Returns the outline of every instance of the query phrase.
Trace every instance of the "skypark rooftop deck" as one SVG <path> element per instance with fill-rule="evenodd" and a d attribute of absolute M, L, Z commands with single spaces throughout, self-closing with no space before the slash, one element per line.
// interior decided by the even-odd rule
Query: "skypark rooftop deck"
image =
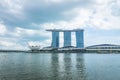
<path fill-rule="evenodd" d="M 85 31 L 82 29 L 74 29 L 70 30 L 66 29 L 68 30 L 62 29 L 48 29 L 45 31 L 54 31 L 63 32 L 68 31 L 72 32 L 79 31 Z"/>

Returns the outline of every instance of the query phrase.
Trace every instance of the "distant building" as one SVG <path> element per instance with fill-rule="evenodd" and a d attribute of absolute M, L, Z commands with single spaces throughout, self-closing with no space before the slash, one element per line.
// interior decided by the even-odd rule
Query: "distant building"
<path fill-rule="evenodd" d="M 87 50 L 120 50 L 120 45 L 107 44 L 101 44 L 99 45 L 94 45 L 86 47 Z"/>
<path fill-rule="evenodd" d="M 76 47 L 79 48 L 84 48 L 84 33 L 83 35 L 84 30 L 82 29 L 78 29 L 68 30 L 54 29 L 49 29 L 45 31 L 51 31 L 52 33 L 52 42 L 51 46 L 54 48 L 59 48 L 59 32 L 63 32 L 64 34 L 64 47 L 71 46 L 72 46 L 71 43 L 71 32 L 75 32 L 76 34 L 75 33 L 76 37 Z"/>
<path fill-rule="evenodd" d="M 59 47 L 59 32 L 57 31 L 52 31 L 52 45 L 51 43 L 52 47 L 56 48 Z"/>
<path fill-rule="evenodd" d="M 71 46 L 71 31 L 64 31 L 64 47 L 69 46 Z"/>
<path fill-rule="evenodd" d="M 83 30 L 78 30 L 80 31 L 76 31 L 76 47 L 79 48 L 84 48 L 84 35 Z"/>

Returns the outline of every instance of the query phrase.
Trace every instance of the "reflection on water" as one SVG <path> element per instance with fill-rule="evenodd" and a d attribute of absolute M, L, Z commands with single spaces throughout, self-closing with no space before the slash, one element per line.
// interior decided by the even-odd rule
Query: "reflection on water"
<path fill-rule="evenodd" d="M 43 54 L 45 53 L 40 54 L 36 54 L 30 53 L 32 54 L 18 53 L 20 54 L 14 53 L 0 53 L 0 80 L 120 80 L 120 75 L 119 77 L 120 71 L 120 63 L 119 65 L 120 55 L 118 54 L 97 54 L 88 54 L 64 53 L 54 54 L 56 53 Z"/>
<path fill-rule="evenodd" d="M 66 53 L 62 55 L 63 59 L 62 57 L 63 60 L 61 60 L 59 59 L 61 54 L 51 54 L 51 65 L 52 71 L 51 69 L 52 73 L 52 80 L 85 80 L 85 71 L 84 68 L 85 70 L 84 66 L 85 67 L 84 63 L 84 59 L 82 54 L 74 54 L 75 56 L 75 58 L 73 58 L 72 59 L 71 54 L 67 53 Z M 72 65 L 72 60 L 73 59 L 76 59 L 76 64 L 77 65 Z M 74 68 L 71 67 L 76 66 Z M 62 69 L 59 68 L 62 67 Z M 76 68 L 76 73 L 75 71 Z M 75 60 L 73 60 L 74 62 Z M 73 72 L 72 70 L 73 69 Z"/>
<path fill-rule="evenodd" d="M 58 54 L 50 54 L 52 55 L 51 58 L 51 66 L 52 76 L 51 74 L 52 79 L 50 80 L 55 80 L 59 79 L 59 60 L 58 56 L 59 58 Z"/>
<path fill-rule="evenodd" d="M 72 67 L 71 62 L 71 54 L 67 53 L 65 54 L 64 55 L 64 69 L 65 71 L 64 76 L 64 80 L 72 80 L 71 67 Z"/>
<path fill-rule="evenodd" d="M 83 54 L 76 54 L 76 62 L 77 62 L 76 66 L 77 70 L 77 76 L 78 74 L 77 78 L 79 78 L 76 80 L 86 80 L 85 71 L 84 59 Z"/>

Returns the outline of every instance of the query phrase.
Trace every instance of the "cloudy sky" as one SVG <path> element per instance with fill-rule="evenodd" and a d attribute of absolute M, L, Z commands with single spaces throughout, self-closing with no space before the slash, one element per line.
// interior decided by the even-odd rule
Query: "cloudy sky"
<path fill-rule="evenodd" d="M 39 44 L 43 46 L 50 46 L 51 44 L 51 33 L 44 30 L 49 29 L 55 29 L 53 28 L 60 29 L 72 29 L 81 28 L 85 30 L 84 32 L 85 38 L 84 36 L 85 42 L 85 46 L 87 46 L 97 44 L 103 44 L 101 43 L 108 44 L 119 44 L 120 46 L 120 0 L 0 0 L 0 49 L 28 49 L 27 44 L 28 42 L 32 44 L 34 43 Z M 72 33 L 72 37 L 73 41 L 72 40 L 72 45 L 75 45 L 75 40 L 74 33 Z M 61 38 L 60 42 L 60 46 L 64 45 L 63 44 L 63 39 Z M 60 36 L 63 37 L 63 35 L 61 32 Z"/>

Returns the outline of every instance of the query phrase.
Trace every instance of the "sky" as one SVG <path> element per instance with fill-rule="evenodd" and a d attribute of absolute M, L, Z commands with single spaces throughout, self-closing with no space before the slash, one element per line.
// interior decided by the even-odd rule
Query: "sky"
<path fill-rule="evenodd" d="M 50 46 L 51 44 L 51 32 L 47 32 L 46 29 L 84 29 L 84 43 L 85 47 L 87 46 L 99 44 L 115 44 L 120 45 L 120 0 L 0 0 L 0 49 L 28 49 L 28 43 L 32 45 L 34 44 L 36 45 L 40 45 L 43 47 Z M 60 33 L 60 46 L 63 46 L 63 33 Z M 72 33 L 72 45 L 75 46 L 75 33 Z"/>

